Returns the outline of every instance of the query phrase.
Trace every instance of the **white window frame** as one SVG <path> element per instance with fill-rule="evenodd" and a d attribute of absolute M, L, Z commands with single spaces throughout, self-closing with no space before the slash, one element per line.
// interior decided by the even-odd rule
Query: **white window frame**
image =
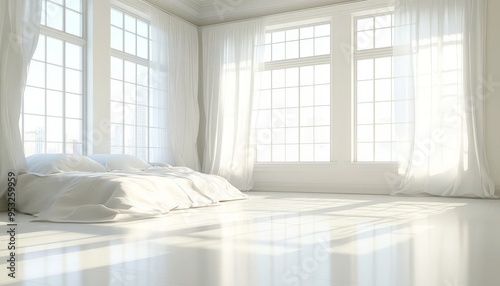
<path fill-rule="evenodd" d="M 135 64 L 144 66 L 148 68 L 147 87 L 147 105 L 139 104 L 143 107 L 147 107 L 147 126 L 139 126 L 137 120 L 137 106 L 139 105 L 137 102 L 133 104 L 136 108 L 136 120 L 134 125 L 126 124 L 125 117 L 125 107 L 123 110 L 123 119 L 122 123 L 115 123 L 111 122 L 111 127 L 116 124 L 121 124 L 123 128 L 122 136 L 123 136 L 121 145 L 113 145 L 113 137 L 110 143 L 111 153 L 124 153 L 140 157 L 146 161 L 153 162 L 160 157 L 164 151 L 161 145 L 156 146 L 152 142 L 152 130 L 158 132 L 162 130 L 159 126 L 154 127 L 151 121 L 151 113 L 152 109 L 157 109 L 158 115 L 162 119 L 161 112 L 165 112 L 167 111 L 159 106 L 152 105 L 151 96 L 153 92 L 150 79 L 151 75 L 150 63 L 151 59 L 151 30 L 149 27 L 148 36 L 148 57 L 147 59 L 125 52 L 125 38 L 122 38 L 123 47 L 123 51 L 110 48 L 110 59 L 115 58 L 122 60 L 123 62 L 127 61 Z M 127 15 L 146 23 L 147 23 L 150 28 L 150 21 L 138 13 L 135 13 L 129 9 L 125 9 L 117 5 L 111 5 L 111 9 L 121 12 L 123 16 Z M 135 126 L 136 138 L 135 146 L 127 146 L 125 135 L 125 126 Z M 138 132 L 137 127 L 146 128 L 147 131 L 146 146 L 143 145 L 139 146 L 139 139 L 137 136 Z M 139 149 L 146 149 L 146 156 L 140 156 L 138 152 Z M 136 152 L 127 152 L 127 148 L 134 148 Z M 110 103 L 116 102 L 120 103 L 110 98 Z M 125 78 L 122 78 L 121 82 L 125 84 Z M 125 106 L 126 102 L 124 100 L 120 102 Z M 139 85 L 136 78 L 135 86 Z M 136 54 L 137 52 L 137 39 L 136 41 Z M 118 147 L 122 149 L 121 152 L 118 151 Z M 125 30 L 124 26 L 120 29 Z M 110 80 L 114 80 L 113 79 L 110 75 Z M 138 37 L 137 31 L 135 34 Z M 113 26 L 110 22 L 111 28 Z"/>
<path fill-rule="evenodd" d="M 80 134 L 81 138 L 81 142 L 77 142 L 81 145 L 81 154 L 87 154 L 88 146 L 89 142 L 86 140 L 87 136 L 87 64 L 87 4 L 86 0 L 82 0 L 81 13 L 82 17 L 81 28 L 81 37 L 41 24 L 39 34 L 42 36 L 54 38 L 63 42 L 63 53 L 65 49 L 64 44 L 68 43 L 82 47 L 82 51 L 81 68 L 82 66 L 81 90 L 82 102 L 81 119 L 82 123 L 81 128 L 82 134 Z M 52 142 L 55 143 L 61 143 L 63 148 L 61 153 L 68 153 L 66 133 L 66 119 L 74 119 L 66 117 L 66 91 L 64 86 L 66 73 L 66 62 L 65 57 L 63 54 L 62 74 L 63 81 L 62 94 L 62 116 L 56 116 L 61 118 L 63 126 L 61 132 L 63 132 L 62 137 L 62 142 Z M 48 153 L 47 144 L 47 130 L 47 119 L 50 115 L 47 115 L 47 78 L 45 78 L 45 88 L 43 88 L 45 93 L 45 115 L 39 115 L 44 116 L 45 124 L 45 135 L 42 141 L 44 145 L 43 150 L 37 150 L 35 154 Z M 24 103 L 20 116 L 20 126 L 21 136 L 23 143 L 25 149 L 26 147 L 24 127 L 25 118 Z M 47 9 L 46 1 L 44 1 L 42 7 L 42 19 L 46 20 L 46 16 L 49 12 Z M 63 16 L 62 30 L 65 30 L 66 24 L 66 11 Z M 47 64 L 47 58 L 43 63 Z M 47 76 L 47 69 L 44 74 Z M 65 7 L 63 2 L 63 12 Z M 47 56 L 47 50 L 44 55 Z"/>
<path fill-rule="evenodd" d="M 385 1 L 374 0 L 367 2 L 360 2 L 329 6 L 318 9 L 274 16 L 266 19 L 270 30 L 300 23 L 306 24 L 320 21 L 331 21 L 331 94 L 331 162 L 293 163 L 256 163 L 254 170 L 254 190 L 270 191 L 301 192 L 352 193 L 377 194 L 387 194 L 391 192 L 387 179 L 387 174 L 397 174 L 397 162 L 356 162 L 354 155 L 355 106 L 354 74 L 355 70 L 354 65 L 355 42 L 354 37 L 354 21 L 356 17 L 389 12 L 393 11 L 393 7 Z"/>
<path fill-rule="evenodd" d="M 306 128 L 314 128 L 329 127 L 330 133 L 328 143 L 317 143 L 314 137 L 311 143 L 301 143 L 300 130 L 298 135 L 298 142 L 294 144 L 283 143 L 278 145 L 288 146 L 293 145 L 298 145 L 297 155 L 297 159 L 287 162 L 287 159 L 283 160 L 273 160 L 273 147 L 277 145 L 273 143 L 271 138 L 271 144 L 259 144 L 259 129 L 256 129 L 257 151 L 257 164 L 263 165 L 268 164 L 292 164 L 315 163 L 327 163 L 331 161 L 332 148 L 331 137 L 331 125 L 328 126 L 318 125 L 314 123 Z M 299 45 L 298 49 L 299 53 L 299 57 L 294 59 L 285 59 L 272 61 L 270 58 L 264 65 L 263 72 L 268 72 L 273 73 L 273 71 L 295 68 L 299 68 L 299 82 L 296 87 L 300 90 L 300 68 L 305 67 L 310 67 L 314 68 L 321 65 L 330 65 L 330 75 L 332 70 L 331 51 L 328 55 L 323 55 L 300 57 L 300 45 L 301 37 L 298 38 Z M 271 33 L 284 31 L 292 29 L 299 29 L 312 27 L 314 32 L 314 26 L 330 25 L 330 52 L 331 50 L 331 21 L 328 19 L 319 18 L 304 24 L 291 22 L 287 25 L 278 27 L 268 27 L 265 33 Z M 326 145 L 329 144 L 329 160 L 321 160 L 315 158 L 316 148 L 317 145 Z M 269 162 L 259 161 L 259 146 L 268 145 L 271 149 L 271 157 Z M 300 150 L 303 145 L 311 145 L 313 149 L 313 159 L 304 160 L 301 156 L 302 151 Z M 301 110 L 298 113 L 298 124 L 296 129 L 301 130 L 304 127 L 300 124 Z M 261 111 L 254 106 L 254 114 L 258 117 Z M 332 114 L 331 101 L 329 106 L 330 124 Z M 313 104 L 310 108 L 323 107 L 327 105 L 319 105 Z M 330 98 L 331 100 L 332 85 L 331 80 L 328 84 L 330 87 Z M 287 129 L 290 127 L 276 128 L 271 126 L 271 131 L 275 129 Z M 318 85 L 327 85 L 325 84 L 317 84 L 313 83 L 311 87 L 315 87 Z M 267 91 L 271 92 L 275 88 L 270 87 Z M 276 109 L 271 106 L 269 110 L 272 112 Z M 299 103 L 297 109 L 303 108 Z M 307 39 L 315 40 L 315 36 Z M 288 110 L 287 106 L 280 109 Z"/>

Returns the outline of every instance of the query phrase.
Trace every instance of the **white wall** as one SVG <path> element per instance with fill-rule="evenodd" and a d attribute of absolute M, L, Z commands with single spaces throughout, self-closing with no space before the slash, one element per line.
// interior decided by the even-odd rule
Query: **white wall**
<path fill-rule="evenodd" d="M 487 37 L 486 46 L 487 50 L 486 57 L 486 77 L 491 76 L 493 83 L 486 87 L 486 91 L 490 93 L 485 102 L 486 110 L 485 134 L 487 154 L 490 168 L 490 173 L 497 187 L 497 195 L 500 195 L 500 29 L 500 1 L 496 0 L 489 0 L 487 27 Z"/>

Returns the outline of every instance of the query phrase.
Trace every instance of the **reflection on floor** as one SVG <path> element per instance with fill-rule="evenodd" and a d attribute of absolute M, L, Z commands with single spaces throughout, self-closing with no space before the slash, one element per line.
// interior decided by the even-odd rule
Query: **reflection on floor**
<path fill-rule="evenodd" d="M 71 224 L 31 222 L 31 216 L 17 214 L 16 280 L 7 276 L 7 213 L 0 213 L 2 223 L 0 285 L 170 285 L 174 286 L 317 285 L 379 285 L 383 286 L 430 285 L 456 286 L 461 285 L 500 285 L 500 201 L 420 197 L 416 198 L 380 196 L 251 192 L 249 200 L 224 203 L 214 207 L 176 211 L 159 218 L 119 223 L 95 224 Z"/>

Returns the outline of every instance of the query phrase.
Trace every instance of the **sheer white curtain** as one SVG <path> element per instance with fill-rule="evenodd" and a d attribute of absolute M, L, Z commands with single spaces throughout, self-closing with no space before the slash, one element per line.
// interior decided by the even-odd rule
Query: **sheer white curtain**
<path fill-rule="evenodd" d="M 7 189 L 7 172 L 12 171 L 19 171 L 26 167 L 26 163 L 19 128 L 19 121 L 25 84 L 27 75 L 27 69 L 37 45 L 39 32 L 41 12 L 41 1 L 37 0 L 30 1 L 4 0 L 0 2 L 0 167 L 0 197 L 2 201 Z"/>
<path fill-rule="evenodd" d="M 158 99 L 161 107 L 167 112 L 160 112 L 160 146 L 166 148 L 162 157 L 170 164 L 189 167 L 195 170 L 200 170 L 197 148 L 197 142 L 199 126 L 198 84 L 199 60 L 198 32 L 196 27 L 177 18 L 155 9 L 151 9 L 152 43 L 151 68 L 151 83 L 153 87 L 153 98 Z"/>
<path fill-rule="evenodd" d="M 252 104 L 255 78 L 255 74 L 263 60 L 262 47 L 265 37 L 265 27 L 261 19 L 202 28 L 203 74 L 203 106 L 206 119 L 205 145 L 202 170 L 207 173 L 215 174 L 225 177 L 228 181 L 241 190 L 250 190 L 253 186 L 253 170 L 255 155 L 251 141 Z"/>
<path fill-rule="evenodd" d="M 407 109 L 396 110 L 396 115 L 411 122 L 412 128 L 403 141 L 408 140 L 406 151 L 401 155 L 400 172 L 406 176 L 401 186 L 394 194 L 429 194 L 441 196 L 494 197 L 494 187 L 488 172 L 483 136 L 483 103 L 485 96 L 482 84 L 483 74 L 486 0 L 449 0 L 445 1 L 427 0 L 400 0 L 395 12 L 396 25 L 395 32 L 395 97 L 412 103 Z"/>

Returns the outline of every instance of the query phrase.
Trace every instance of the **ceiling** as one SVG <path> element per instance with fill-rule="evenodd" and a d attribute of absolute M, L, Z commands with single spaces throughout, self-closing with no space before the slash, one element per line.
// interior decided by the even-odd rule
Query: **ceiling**
<path fill-rule="evenodd" d="M 196 25 L 200 26 L 220 23 L 230 21 L 239 20 L 274 14 L 328 5 L 345 2 L 349 2 L 353 0 L 145 0 L 145 1 L 182 18 Z"/>

